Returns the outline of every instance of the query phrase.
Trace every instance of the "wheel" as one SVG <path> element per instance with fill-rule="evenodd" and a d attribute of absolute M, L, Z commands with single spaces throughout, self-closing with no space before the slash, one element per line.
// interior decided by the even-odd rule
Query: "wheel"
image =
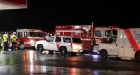
<path fill-rule="evenodd" d="M 135 60 L 138 61 L 140 61 L 140 52 L 136 52 L 135 56 Z"/>
<path fill-rule="evenodd" d="M 42 53 L 43 51 L 43 45 L 37 45 L 37 49 L 39 53 Z"/>
<path fill-rule="evenodd" d="M 49 54 L 53 54 L 53 51 L 49 51 Z"/>
<path fill-rule="evenodd" d="M 67 53 L 67 49 L 64 47 L 60 47 L 60 51 L 61 55 L 66 55 Z"/>
<path fill-rule="evenodd" d="M 20 44 L 19 47 L 20 50 L 23 50 L 25 48 L 24 44 Z"/>
<path fill-rule="evenodd" d="M 103 50 L 100 51 L 101 58 L 103 59 L 107 59 L 108 55 L 107 51 L 103 49 Z"/>

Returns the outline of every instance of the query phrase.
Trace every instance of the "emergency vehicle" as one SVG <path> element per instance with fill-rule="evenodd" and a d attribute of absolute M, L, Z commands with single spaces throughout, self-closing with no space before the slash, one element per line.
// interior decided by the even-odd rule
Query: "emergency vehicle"
<path fill-rule="evenodd" d="M 37 40 L 41 40 L 45 39 L 45 36 L 43 31 L 39 29 L 18 29 L 16 30 L 18 38 L 17 41 L 17 45 L 20 49 L 24 49 L 25 47 L 28 48 L 32 48 L 33 47 L 34 49 L 35 43 Z"/>
<path fill-rule="evenodd" d="M 118 57 L 122 59 L 129 59 L 127 60 L 136 59 L 140 59 L 140 28 L 128 28 L 126 29 L 118 29 L 117 31 L 117 35 L 112 36 L 108 38 L 108 40 L 104 43 L 99 44 L 99 51 L 101 56 L 107 58 L 107 56 L 109 56 Z"/>
<path fill-rule="evenodd" d="M 114 35 L 113 30 L 112 32 L 112 27 L 95 27 L 93 30 L 92 25 L 57 25 L 55 28 L 55 34 L 58 35 L 65 36 L 69 36 L 81 38 L 82 42 L 83 42 L 83 46 L 84 50 L 88 50 L 92 48 L 91 47 L 93 48 L 93 46 L 91 45 L 95 44 L 97 45 L 103 42 L 104 42 L 105 39 L 107 39 L 107 35 L 105 35 L 105 33 L 108 34 L 106 33 L 110 34 L 110 36 Z"/>
<path fill-rule="evenodd" d="M 82 46 L 82 42 L 80 38 L 76 38 L 68 36 L 51 36 L 51 38 L 50 36 L 48 40 L 43 40 L 37 41 L 35 45 L 35 49 L 39 51 L 39 52 L 43 52 L 43 50 L 47 50 L 51 53 L 54 51 L 58 51 L 62 54 L 65 54 L 69 52 L 75 53 L 82 52 L 83 48 Z"/>

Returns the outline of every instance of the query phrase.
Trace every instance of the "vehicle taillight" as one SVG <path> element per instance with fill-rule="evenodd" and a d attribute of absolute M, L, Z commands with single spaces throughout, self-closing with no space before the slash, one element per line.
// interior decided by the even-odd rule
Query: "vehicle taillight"
<path fill-rule="evenodd" d="M 83 48 L 82 45 L 83 44 L 72 44 L 73 51 L 74 50 L 81 50 Z"/>

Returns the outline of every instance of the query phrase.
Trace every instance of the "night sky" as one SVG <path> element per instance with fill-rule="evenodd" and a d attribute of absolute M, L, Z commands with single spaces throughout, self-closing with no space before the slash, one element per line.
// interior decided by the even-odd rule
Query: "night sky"
<path fill-rule="evenodd" d="M 98 26 L 117 25 L 121 27 L 136 27 L 140 26 L 140 20 L 139 9 L 140 5 L 139 2 L 129 1 L 122 1 L 116 0 L 118 1 L 113 0 L 109 1 L 110 0 L 28 0 L 28 7 L 27 9 L 23 9 L 5 10 L 0 10 L 0 31 L 10 30 L 14 30 L 18 28 L 39 28 L 47 31 L 54 30 L 54 26 L 57 25 L 74 25 L 91 24 L 92 21 L 94 21 L 94 24 Z"/>

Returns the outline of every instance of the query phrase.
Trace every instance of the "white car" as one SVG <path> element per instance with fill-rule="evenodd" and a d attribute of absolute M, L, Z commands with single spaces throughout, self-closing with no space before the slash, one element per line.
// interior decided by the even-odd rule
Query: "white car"
<path fill-rule="evenodd" d="M 51 38 L 50 36 L 48 40 L 43 40 L 37 41 L 35 45 L 35 49 L 39 51 L 40 52 L 42 52 L 44 50 L 48 50 L 50 52 L 56 51 L 60 51 L 61 54 L 66 54 L 68 52 L 72 52 L 77 53 L 78 52 L 82 52 L 83 50 L 82 42 L 80 38 L 75 38 L 68 36 L 51 36 Z"/>

